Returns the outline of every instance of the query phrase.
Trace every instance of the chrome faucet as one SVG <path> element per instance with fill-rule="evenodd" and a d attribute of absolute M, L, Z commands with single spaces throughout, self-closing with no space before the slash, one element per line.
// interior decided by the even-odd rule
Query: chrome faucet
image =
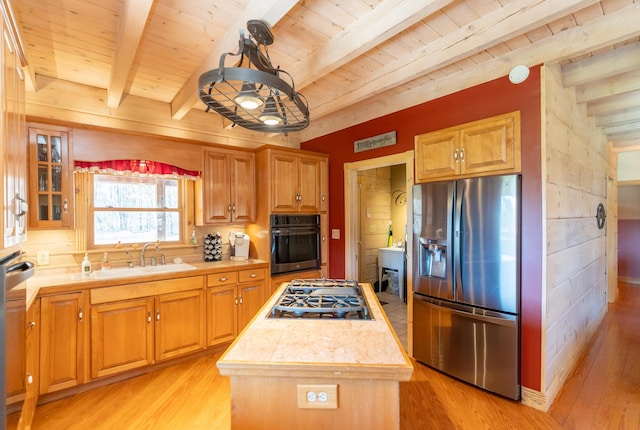
<path fill-rule="evenodd" d="M 147 243 L 142 247 L 141 256 L 140 254 L 141 260 L 141 267 L 145 267 L 145 256 L 146 248 L 151 245 L 155 247 L 156 251 L 159 253 L 161 250 L 160 246 L 156 243 L 155 243 L 149 242 L 151 243 Z"/>

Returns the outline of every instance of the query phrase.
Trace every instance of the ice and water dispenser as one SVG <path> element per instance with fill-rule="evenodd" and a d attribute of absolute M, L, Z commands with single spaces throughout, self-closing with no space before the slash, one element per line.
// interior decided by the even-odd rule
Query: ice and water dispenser
<path fill-rule="evenodd" d="M 420 237 L 420 269 L 421 271 L 420 276 L 427 277 L 433 277 L 446 278 L 446 259 L 447 250 L 446 241 L 436 239 Z"/>

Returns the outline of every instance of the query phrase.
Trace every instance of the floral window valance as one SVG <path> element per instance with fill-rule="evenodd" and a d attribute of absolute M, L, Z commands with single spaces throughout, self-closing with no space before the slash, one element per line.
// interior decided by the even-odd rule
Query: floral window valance
<path fill-rule="evenodd" d="M 96 162 L 76 161 L 75 162 L 75 171 L 92 173 L 133 176 L 183 179 L 192 180 L 198 180 L 200 177 L 200 172 L 183 169 L 169 164 L 146 160 L 113 160 Z"/>

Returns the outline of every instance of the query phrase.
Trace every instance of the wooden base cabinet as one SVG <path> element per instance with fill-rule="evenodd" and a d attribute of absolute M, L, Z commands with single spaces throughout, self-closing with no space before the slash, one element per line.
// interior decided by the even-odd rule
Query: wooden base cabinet
<path fill-rule="evenodd" d="M 149 365 L 157 362 L 200 350 L 205 349 L 205 304 L 203 282 L 203 276 L 191 277 L 94 289 L 91 293 L 91 378 L 98 378 Z"/>
<path fill-rule="evenodd" d="M 207 283 L 208 287 L 207 292 L 207 347 L 222 343 L 232 341 L 237 335 L 251 320 L 263 305 L 266 299 L 266 269 L 261 269 L 237 271 L 208 275 Z"/>
<path fill-rule="evenodd" d="M 242 331 L 261 308 L 265 301 L 264 298 L 264 281 L 257 281 L 247 284 L 242 284 L 238 286 L 239 303 L 238 324 L 238 332 Z"/>
<path fill-rule="evenodd" d="M 39 393 L 44 394 L 86 383 L 87 378 L 87 364 L 88 327 L 84 312 L 86 308 L 86 295 L 83 291 L 72 293 L 41 297 L 40 358 Z"/>
<path fill-rule="evenodd" d="M 205 303 L 203 290 L 195 290 L 166 295 L 155 298 L 155 357 L 158 361 L 201 350 L 205 347 Z"/>
<path fill-rule="evenodd" d="M 26 341 L 27 329 L 25 304 L 24 300 L 9 300 L 6 304 L 6 352 L 6 385 L 7 405 L 23 400 L 26 387 L 25 373 L 26 375 Z"/>
<path fill-rule="evenodd" d="M 237 335 L 238 331 L 237 326 L 238 315 L 237 296 L 237 289 L 236 285 L 208 288 L 207 293 L 207 346 L 211 346 L 226 342 L 233 341 Z"/>
<path fill-rule="evenodd" d="M 22 402 L 21 413 L 17 429 L 29 428 L 34 414 L 38 396 L 38 360 L 40 319 L 39 306 L 39 300 L 35 300 L 28 309 L 25 309 L 25 299 L 7 301 L 6 310 L 6 383 L 7 405 Z"/>
<path fill-rule="evenodd" d="M 96 306 L 92 306 L 91 311 L 91 375 L 93 379 L 152 364 L 153 360 L 153 316 L 154 310 L 153 299 L 140 299 Z"/>
<path fill-rule="evenodd" d="M 38 398 L 39 364 L 39 345 L 40 339 L 39 332 L 40 310 L 40 302 L 37 298 L 27 311 L 26 336 L 26 366 L 25 383 L 26 387 L 25 396 L 19 422 L 17 428 L 20 429 L 30 428 L 34 417 Z"/>
<path fill-rule="evenodd" d="M 516 111 L 501 115 L 421 135 L 415 136 L 415 145 L 416 183 L 457 178 L 462 177 L 517 173 L 521 171 L 521 145 L 520 112 Z"/>

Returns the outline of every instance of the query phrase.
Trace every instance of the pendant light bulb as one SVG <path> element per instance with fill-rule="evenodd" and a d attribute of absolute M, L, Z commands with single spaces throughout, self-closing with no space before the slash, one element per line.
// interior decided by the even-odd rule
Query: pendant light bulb
<path fill-rule="evenodd" d="M 245 109 L 250 109 L 248 110 L 256 109 L 262 105 L 263 103 L 256 90 L 255 83 L 250 83 L 244 82 L 241 90 L 235 98 L 234 100 L 237 104 Z"/>
<path fill-rule="evenodd" d="M 282 122 L 282 118 L 278 112 L 277 106 L 273 97 L 270 95 L 267 100 L 263 113 L 259 116 L 259 120 L 263 122 L 264 124 L 269 125 L 276 125 Z"/>

